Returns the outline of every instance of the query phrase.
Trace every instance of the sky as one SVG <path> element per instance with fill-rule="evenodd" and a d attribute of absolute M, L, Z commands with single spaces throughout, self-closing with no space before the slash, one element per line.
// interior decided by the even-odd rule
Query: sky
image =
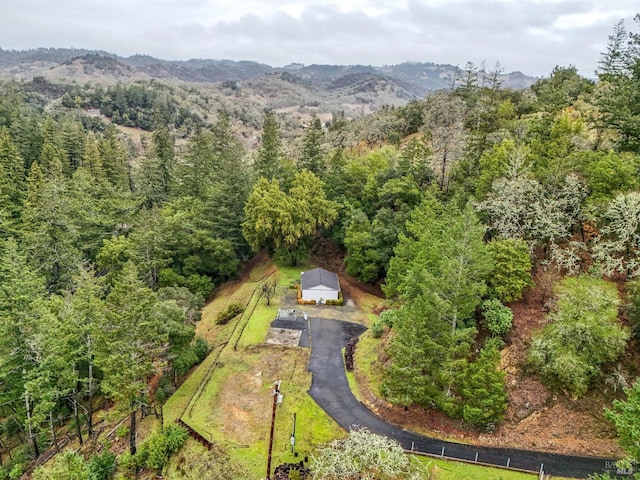
<path fill-rule="evenodd" d="M 407 61 L 445 63 L 464 67 L 467 62 L 493 69 L 498 61 L 505 72 L 517 71 L 536 76 L 548 76 L 555 66 L 576 66 L 581 75 L 593 77 L 601 54 L 616 23 L 623 18 L 628 30 L 638 31 L 632 19 L 639 10 L 629 0 L 81 0 L 3 0 L 0 12 L 0 49 L 25 49 L 42 47 L 81 48 L 103 50 L 123 56 L 145 54 L 168 60 L 186 60 L 192 58 L 252 60 L 278 67 L 291 64 L 391 65 Z"/>

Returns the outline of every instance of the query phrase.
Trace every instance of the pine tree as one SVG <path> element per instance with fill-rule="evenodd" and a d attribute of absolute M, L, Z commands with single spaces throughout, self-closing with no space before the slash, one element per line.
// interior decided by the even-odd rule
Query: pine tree
<path fill-rule="evenodd" d="M 298 164 L 300 169 L 307 169 L 322 178 L 326 170 L 326 162 L 325 158 L 326 152 L 326 137 L 320 119 L 314 115 L 309 125 L 306 127 L 302 142 L 302 150 Z"/>
<path fill-rule="evenodd" d="M 24 199 L 25 179 L 25 174 L 23 166 L 23 162 L 7 128 L 0 128 L 0 222 L 1 228 L 0 235 L 5 236 L 15 234 L 15 231 L 19 224 L 20 213 Z"/>
<path fill-rule="evenodd" d="M 15 240 L 10 238 L 0 244 L 0 410 L 5 409 L 22 415 L 36 454 L 39 453 L 35 432 L 36 423 L 32 421 L 33 403 L 25 388 L 25 382 L 41 360 L 42 356 L 37 344 L 41 325 L 47 322 L 47 311 L 45 307 L 46 292 L 43 279 L 29 266 L 25 253 Z"/>
<path fill-rule="evenodd" d="M 499 346 L 501 341 L 494 338 L 489 341 L 481 351 L 477 359 L 468 365 L 462 382 L 463 410 L 463 419 L 472 425 L 492 430 L 502 420 L 507 407 L 507 396 L 504 383 L 505 373 L 499 370 L 500 358 Z"/>
<path fill-rule="evenodd" d="M 105 180 L 105 174 L 102 157 L 99 146 L 99 139 L 94 135 L 90 134 L 86 136 L 85 141 L 81 163 L 81 164 L 78 168 L 82 167 L 86 169 L 94 179 L 95 182 L 99 182 Z"/>
<path fill-rule="evenodd" d="M 262 144 L 254 163 L 254 168 L 255 172 L 258 177 L 264 177 L 268 180 L 281 177 L 281 173 L 283 169 L 282 162 L 282 145 L 278 123 L 274 114 L 270 111 L 266 111 L 264 119 L 261 142 Z"/>
<path fill-rule="evenodd" d="M 80 260 L 80 252 L 76 245 L 78 233 L 70 214 L 73 210 L 70 205 L 67 187 L 67 181 L 62 174 L 60 162 L 56 162 L 51 167 L 50 177 L 46 180 L 38 164 L 33 164 L 27 180 L 27 190 L 23 212 L 23 246 L 29 255 L 30 262 L 42 270 L 46 275 L 48 286 L 53 292 L 64 288 L 70 284 L 71 277 L 76 270 Z"/>
<path fill-rule="evenodd" d="M 145 198 L 147 207 L 160 204 L 167 199 L 173 187 L 175 163 L 175 153 L 173 141 L 166 127 L 158 127 L 153 134 L 151 147 L 144 158 L 140 167 L 138 178 L 138 184 L 137 188 Z"/>
<path fill-rule="evenodd" d="M 136 413 L 139 402 L 143 400 L 149 389 L 148 379 L 159 366 L 153 362 L 158 359 L 162 347 L 167 341 L 166 334 L 161 333 L 160 320 L 155 315 L 157 299 L 153 291 L 144 285 L 138 277 L 138 271 L 134 264 L 129 262 L 123 268 L 106 299 L 106 314 L 97 332 L 95 351 L 95 361 L 103 373 L 102 390 L 105 394 L 116 401 L 120 410 L 131 414 L 130 439 L 130 453 L 136 454 Z"/>
<path fill-rule="evenodd" d="M 127 153 L 124 146 L 119 138 L 115 128 L 108 128 L 105 132 L 99 143 L 99 147 L 104 171 L 106 177 L 117 190 L 124 191 L 130 190 L 130 166 L 128 163 Z"/>

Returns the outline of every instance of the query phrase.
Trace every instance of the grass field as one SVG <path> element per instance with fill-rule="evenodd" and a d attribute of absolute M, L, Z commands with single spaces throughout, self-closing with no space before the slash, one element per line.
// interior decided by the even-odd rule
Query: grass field
<path fill-rule="evenodd" d="M 433 474 L 436 480 L 534 480 L 538 478 L 537 475 L 475 465 L 459 462 L 454 462 L 424 457 L 420 457 L 421 461 L 433 465 Z"/>
<path fill-rule="evenodd" d="M 286 462 L 296 462 L 312 453 L 316 445 L 327 442 L 344 434 L 341 428 L 320 409 L 306 393 L 311 384 L 311 375 L 307 370 L 309 350 L 263 344 L 268 329 L 277 312 L 279 298 L 299 277 L 299 271 L 312 265 L 269 269 L 260 264 L 258 272 L 252 270 L 244 282 L 238 282 L 220 290 L 216 298 L 205 307 L 198 331 L 213 345 L 219 345 L 167 402 L 164 409 L 165 422 L 180 417 L 205 438 L 226 449 L 232 461 L 237 462 L 250 474 L 250 478 L 261 478 L 266 472 L 266 461 L 273 401 L 273 385 L 276 380 L 282 380 L 281 390 L 284 400 L 277 408 L 273 452 L 273 466 Z M 225 326 L 216 325 L 217 314 L 232 302 L 237 302 L 246 306 L 245 312 Z M 258 294 L 267 279 L 277 281 L 277 292 L 270 307 Z M 290 439 L 292 431 L 294 414 L 296 414 L 296 457 L 292 451 Z"/>

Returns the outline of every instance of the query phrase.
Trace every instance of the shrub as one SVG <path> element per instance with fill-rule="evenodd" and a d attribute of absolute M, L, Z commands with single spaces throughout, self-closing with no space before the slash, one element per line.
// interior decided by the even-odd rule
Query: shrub
<path fill-rule="evenodd" d="M 531 279 L 531 271 L 532 265 L 528 245 L 522 240 L 506 239 L 504 240 L 493 240 L 487 244 L 487 249 L 494 261 L 494 266 L 488 277 L 489 294 L 504 302 L 512 302 L 521 298 L 526 288 L 530 287 L 533 283 Z"/>
<path fill-rule="evenodd" d="M 162 470 L 168 461 L 170 456 L 181 448 L 184 444 L 188 436 L 186 429 L 176 425 L 170 425 L 162 433 L 154 435 L 140 445 L 139 451 L 136 454 L 136 464 L 142 467 L 146 466 L 153 469 Z"/>
<path fill-rule="evenodd" d="M 338 293 L 338 299 L 336 300 L 326 300 L 325 303 L 327 305 L 342 306 L 344 303 L 343 293 L 340 290 Z"/>
<path fill-rule="evenodd" d="M 482 302 L 482 308 L 484 320 L 484 324 L 488 331 L 493 335 L 499 336 L 507 333 L 512 329 L 513 312 L 509 308 L 505 306 L 497 299 L 490 299 Z"/>
<path fill-rule="evenodd" d="M 393 309 L 383 311 L 380 315 L 380 321 L 391 329 L 396 321 L 397 319 L 397 310 Z"/>
<path fill-rule="evenodd" d="M 212 280 L 208 277 L 204 275 L 192 274 L 187 277 L 184 284 L 193 294 L 201 295 L 204 299 L 208 298 L 214 287 Z"/>
<path fill-rule="evenodd" d="M 624 351 L 630 333 L 617 322 L 619 299 L 616 286 L 612 283 L 585 275 L 576 278 L 566 278 L 557 285 L 556 292 L 558 296 L 557 309 L 552 315 L 552 322 L 534 336 L 528 356 L 530 362 L 538 371 L 546 382 L 569 392 L 575 397 L 583 395 L 587 390 L 591 382 L 601 374 L 601 365 L 616 360 Z"/>
<path fill-rule="evenodd" d="M 382 321 L 377 321 L 375 322 L 374 322 L 371 328 L 371 331 L 374 338 L 381 338 L 384 332 L 384 325 Z"/>
<path fill-rule="evenodd" d="M 226 324 L 232 319 L 244 311 L 244 306 L 238 303 L 231 303 L 221 312 L 217 315 L 216 323 L 222 325 Z"/>
<path fill-rule="evenodd" d="M 90 457 L 87 463 L 87 469 L 92 480 L 111 480 L 114 476 L 116 465 L 116 455 L 108 449 L 100 453 L 95 454 Z"/>
<path fill-rule="evenodd" d="M 176 452 L 183 446 L 187 439 L 188 433 L 186 429 L 182 427 L 174 425 L 170 425 L 165 429 L 164 434 L 166 438 L 166 447 L 169 454 L 170 455 Z"/>
<path fill-rule="evenodd" d="M 210 350 L 210 345 L 207 340 L 199 336 L 197 336 L 193 343 L 193 350 L 197 358 L 197 363 L 201 363 L 207 356 Z"/>
<path fill-rule="evenodd" d="M 317 302 L 314 300 L 306 300 L 298 299 L 297 303 L 303 305 L 315 305 Z"/>
<path fill-rule="evenodd" d="M 119 439 L 128 438 L 129 434 L 129 427 L 130 426 L 125 423 L 117 427 L 115 433 L 117 438 Z"/>

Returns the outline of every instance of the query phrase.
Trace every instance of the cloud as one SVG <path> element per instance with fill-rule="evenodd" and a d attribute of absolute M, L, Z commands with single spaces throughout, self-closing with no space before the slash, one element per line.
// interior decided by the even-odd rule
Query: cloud
<path fill-rule="evenodd" d="M 494 63 L 499 60 L 508 71 L 517 70 L 536 75 L 548 75 L 555 65 L 576 65 L 583 75 L 592 75 L 614 25 L 621 18 L 630 18 L 634 13 L 626 0 L 610 0 L 606 3 L 590 0 L 303 0 L 149 0 L 95 0 L 88 2 L 81 0 L 23 0 L 4 7 L 0 23 L 3 48 L 66 47 L 70 46 L 102 49 L 123 55 L 145 53 L 167 59 L 220 58 L 255 60 L 277 66 L 292 62 L 346 64 L 392 64 L 409 60 L 463 65 L 468 61 Z"/>

